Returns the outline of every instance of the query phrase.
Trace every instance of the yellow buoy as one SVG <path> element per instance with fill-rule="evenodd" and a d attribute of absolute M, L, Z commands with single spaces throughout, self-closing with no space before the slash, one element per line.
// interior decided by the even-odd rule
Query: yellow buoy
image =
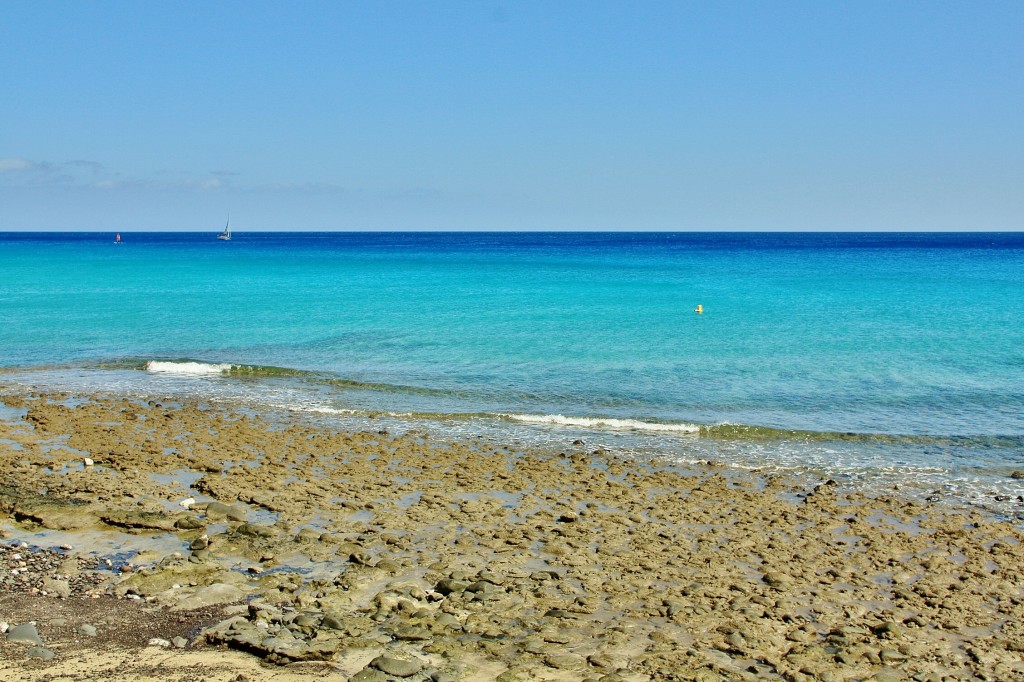
<path fill-rule="evenodd" d="M 695 310 L 695 312 L 699 314 L 703 313 L 703 308 L 702 304 L 698 304 Z"/>

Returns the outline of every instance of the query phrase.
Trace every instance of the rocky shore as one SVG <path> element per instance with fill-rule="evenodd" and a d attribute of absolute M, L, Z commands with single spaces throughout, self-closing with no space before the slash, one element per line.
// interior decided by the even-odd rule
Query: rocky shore
<path fill-rule="evenodd" d="M 854 494 L 829 481 L 805 482 L 711 466 L 694 473 L 592 450 L 584 442 L 566 443 L 562 452 L 525 452 L 484 442 L 436 443 L 426 433 L 342 432 L 286 414 L 253 414 L 248 409 L 112 397 L 38 394 L 6 389 L 0 432 L 0 530 L 0 622 L 0 677 L 26 679 L 118 679 L 245 680 L 323 677 L 345 680 L 903 680 L 1024 679 L 1024 536 L 1017 527 L 973 512 L 908 500 Z"/>

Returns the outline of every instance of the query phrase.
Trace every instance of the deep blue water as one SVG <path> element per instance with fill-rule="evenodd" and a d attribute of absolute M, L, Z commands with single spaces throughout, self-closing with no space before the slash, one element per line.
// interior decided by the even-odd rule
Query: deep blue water
<path fill-rule="evenodd" d="M 490 423 L 548 439 L 581 433 L 622 447 L 756 466 L 779 464 L 905 475 L 932 471 L 927 483 L 972 479 L 979 495 L 1016 493 L 1005 473 L 1024 463 L 1024 234 L 583 233 L 241 233 L 225 243 L 210 233 L 122 233 L 123 243 L 115 246 L 112 234 L 0 233 L 0 363 L 9 381 L 85 385 L 136 391 L 172 389 L 329 411 L 398 414 L 476 429 Z M 237 366 L 233 373 L 199 375 L 221 363 Z M 201 365 L 150 365 L 173 360 Z"/>

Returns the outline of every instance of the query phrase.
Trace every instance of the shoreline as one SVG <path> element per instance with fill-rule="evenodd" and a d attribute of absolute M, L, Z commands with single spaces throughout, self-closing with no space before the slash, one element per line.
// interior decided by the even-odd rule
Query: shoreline
<path fill-rule="evenodd" d="M 592 448 L 613 452 L 641 461 L 670 461 L 685 472 L 708 464 L 767 475 L 780 475 L 802 481 L 834 479 L 844 486 L 872 496 L 896 494 L 927 502 L 978 509 L 1018 523 L 1024 522 L 1024 478 L 1015 475 L 1023 436 L 965 436 L 836 431 L 809 431 L 777 426 L 760 426 L 726 422 L 666 421 L 636 415 L 611 417 L 583 411 L 579 417 L 559 414 L 478 410 L 447 412 L 428 402 L 416 407 L 379 403 L 380 395 L 361 394 L 338 401 L 336 396 L 320 394 L 305 383 L 251 376 L 244 372 L 238 377 L 82 368 L 80 373 L 70 373 L 69 367 L 46 372 L 37 367 L 3 377 L 0 393 L 44 392 L 140 399 L 155 397 L 171 404 L 186 402 L 240 410 L 285 422 L 300 421 L 331 430 L 387 429 L 401 434 L 413 430 L 429 432 L 437 439 L 471 442 L 484 441 L 537 452 L 557 451 L 564 443 L 582 439 Z"/>
<path fill-rule="evenodd" d="M 110 562 L 98 601 L 127 602 L 157 615 L 209 612 L 212 625 L 193 634 L 182 650 L 163 648 L 172 667 L 203 656 L 250 662 L 249 680 L 281 669 L 258 667 L 259 660 L 301 676 L 423 680 L 872 679 L 1014 678 L 1023 676 L 1024 533 L 981 512 L 851 491 L 831 480 L 816 486 L 782 475 L 693 466 L 688 474 L 661 462 L 639 462 L 568 441 L 561 452 L 524 452 L 492 442 L 437 442 L 426 432 L 341 431 L 224 406 L 4 391 L 0 400 L 24 416 L 0 422 L 0 464 L 7 474 L 0 495 L 5 546 L 45 532 L 74 549 L 59 551 L 71 557 L 90 556 L 84 533 L 136 540 L 130 550 L 96 555 Z M 38 662 L 10 641 L 0 648 L 0 668 L 34 680 L 101 655 L 86 642 L 64 652 L 40 621 L 39 636 L 58 656 Z M 53 602 L 53 595 L 2 592 L 0 619 L 15 625 L 31 612 L 30 601 Z M 150 651 L 136 642 L 120 650 Z M 127 667 L 120 679 L 137 678 Z"/>

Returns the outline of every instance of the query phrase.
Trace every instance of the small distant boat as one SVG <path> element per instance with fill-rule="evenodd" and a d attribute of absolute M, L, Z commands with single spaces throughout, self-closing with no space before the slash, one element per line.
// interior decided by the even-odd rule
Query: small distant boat
<path fill-rule="evenodd" d="M 229 217 L 223 231 L 217 235 L 217 239 L 222 240 L 231 240 L 231 233 L 229 225 L 230 221 Z"/>

